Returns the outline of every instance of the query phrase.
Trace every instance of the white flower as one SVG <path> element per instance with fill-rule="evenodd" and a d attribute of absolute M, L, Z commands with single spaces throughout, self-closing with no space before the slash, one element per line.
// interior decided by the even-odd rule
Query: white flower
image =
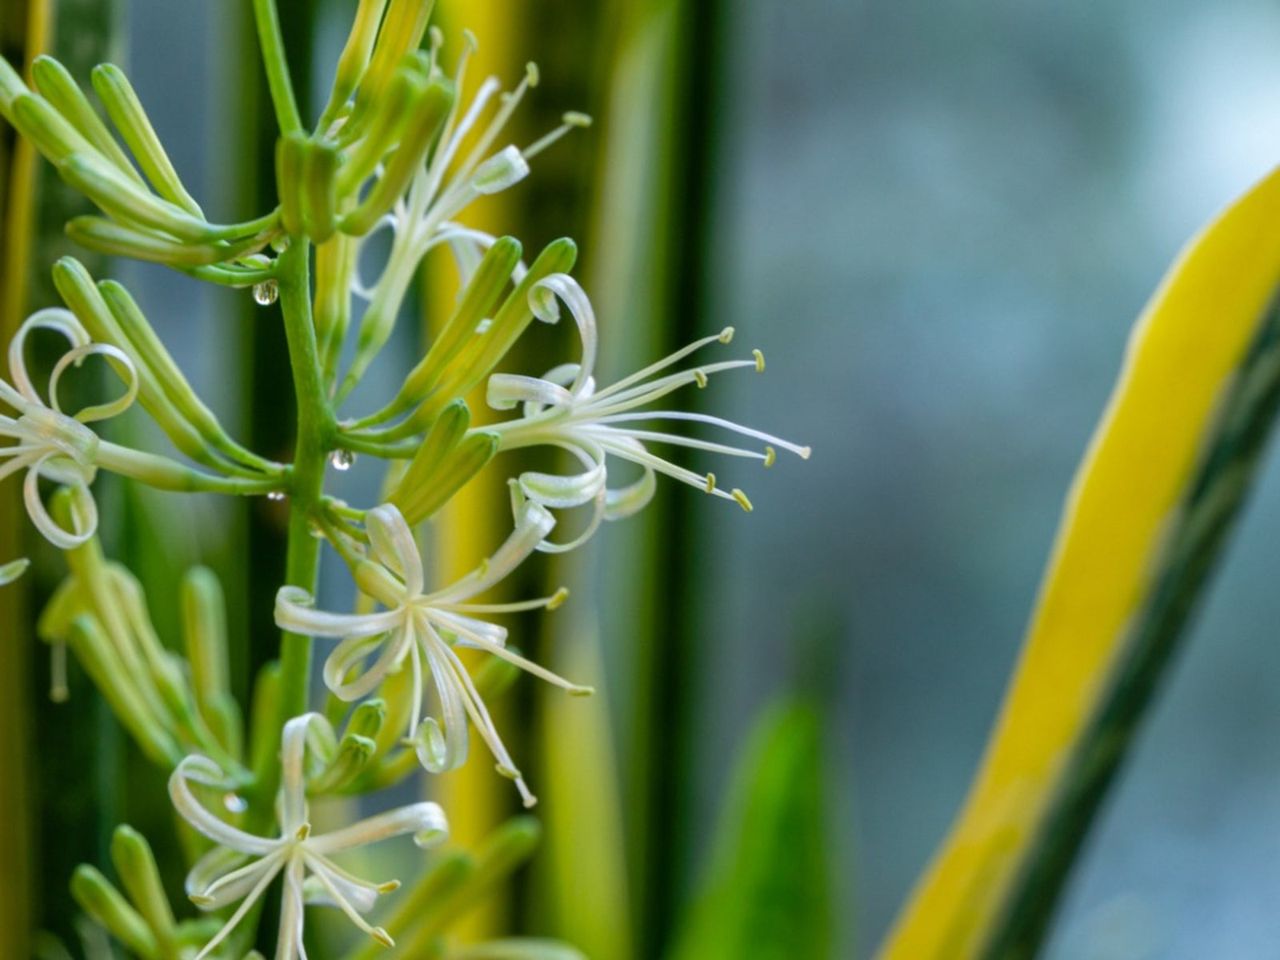
<path fill-rule="evenodd" d="M 597 351 L 596 317 L 588 298 L 577 282 L 566 274 L 554 274 L 534 286 L 530 298 L 536 316 L 549 323 L 559 320 L 559 302 L 563 302 L 576 322 L 582 343 L 582 361 L 558 366 L 539 378 L 509 374 L 493 374 L 488 381 L 487 402 L 496 410 L 510 410 L 522 404 L 520 419 L 483 428 L 500 436 L 502 451 L 546 444 L 564 449 L 581 462 L 584 471 L 570 477 L 527 471 L 512 484 L 516 507 L 526 499 L 554 509 L 593 504 L 593 519 L 583 534 L 566 544 L 542 543 L 538 549 L 552 553 L 572 549 L 590 537 L 601 521 L 627 517 L 644 507 L 653 496 L 658 472 L 751 510 L 746 494 L 736 488 L 726 493 L 717 486 L 715 474 L 697 474 L 651 452 L 647 444 L 658 443 L 759 460 L 767 467 L 775 462 L 778 447 L 808 459 L 811 449 L 712 415 L 668 410 L 638 410 L 691 383 L 705 388 L 711 375 L 742 367 L 764 372 L 764 354 L 755 349 L 752 359 L 723 361 L 668 373 L 662 372 L 707 345 L 732 341 L 733 327 L 697 341 L 600 391 L 593 377 Z M 644 423 L 659 420 L 703 423 L 760 441 L 765 448 L 758 450 L 690 438 L 677 433 L 645 428 Z M 607 487 L 607 458 L 611 456 L 637 464 L 644 470 L 639 480 L 615 490 Z"/>
<path fill-rule="evenodd" d="M 240 906 L 194 959 L 201 960 L 212 952 L 246 916 L 276 876 L 283 873 L 283 895 L 276 960 L 306 959 L 303 938 L 305 904 L 337 906 L 363 931 L 388 947 L 394 944 L 385 930 L 370 925 L 361 914 L 371 909 L 378 896 L 398 888 L 398 882 L 374 883 L 358 878 L 331 861 L 331 855 L 389 838 L 411 834 L 420 848 L 442 841 L 448 832 L 446 818 L 438 805 L 427 802 L 413 803 L 325 834 L 313 834 L 309 823 L 304 767 L 309 727 L 328 724 L 316 713 L 291 719 L 284 728 L 282 740 L 282 783 L 277 806 L 280 836 L 266 839 L 240 830 L 211 813 L 192 792 L 192 782 L 225 791 L 228 785 L 224 771 L 212 760 L 196 754 L 183 759 L 169 779 L 169 791 L 176 809 L 193 828 L 218 845 L 195 864 L 186 879 L 186 891 L 193 902 L 203 910 L 216 910 L 240 900 Z"/>
<path fill-rule="evenodd" d="M 0 402 L 12 409 L 17 417 L 0 415 L 0 436 L 14 440 L 15 444 L 0 447 L 0 479 L 25 469 L 24 502 L 33 524 L 52 544 L 66 551 L 87 542 L 95 533 L 98 518 L 96 505 L 89 488 L 96 474 L 95 458 L 100 439 L 84 424 L 108 418 L 130 407 L 137 395 L 140 384 L 135 366 L 124 352 L 108 344 L 94 343 L 74 315 L 65 309 L 53 308 L 37 311 L 22 324 L 10 344 L 8 360 L 13 385 L 0 378 Z M 70 417 L 62 411 L 58 397 L 59 380 L 69 366 L 78 365 L 93 354 L 107 357 L 125 385 L 125 393 L 114 401 L 84 408 Z M 29 332 L 43 328 L 63 334 L 72 346 L 54 365 L 48 386 L 48 402 L 36 390 L 27 371 L 24 349 Z M 66 530 L 55 522 L 41 500 L 38 483 L 41 477 L 71 489 L 73 530 Z"/>
<path fill-rule="evenodd" d="M 494 148 L 527 91 L 539 83 L 537 66 L 530 62 L 520 83 L 512 91 L 500 93 L 500 79 L 491 75 L 481 85 L 464 111 L 460 99 L 455 103 L 437 143 L 414 180 L 406 197 L 400 199 L 385 220 L 396 236 L 390 263 L 419 262 L 428 251 L 440 244 L 448 242 L 456 258 L 465 285 L 484 251 L 496 241 L 492 235 L 454 223 L 454 218 L 479 197 L 504 191 L 529 176 L 529 161 L 574 128 L 588 126 L 591 119 L 577 112 L 566 113 L 560 126 L 523 149 L 510 143 Z M 459 94 L 463 89 L 468 59 L 475 48 L 475 39 L 469 32 L 452 82 Z M 433 70 L 437 68 L 441 34 L 433 29 L 431 52 Z M 500 105 L 483 127 L 480 122 L 497 96 Z M 375 292 L 357 283 L 356 292 L 368 298 Z M 475 134 L 469 149 L 462 149 Z M 517 283 L 523 271 L 517 271 Z"/>
<path fill-rule="evenodd" d="M 371 614 L 336 614 L 314 610 L 312 596 L 297 587 L 282 587 L 277 598 L 275 620 L 282 629 L 301 634 L 343 638 L 323 666 L 326 685 L 339 697 L 350 702 L 369 694 L 408 661 L 413 673 L 412 711 L 408 730 L 424 768 L 435 773 L 453 769 L 465 762 L 468 748 L 468 715 L 496 759 L 498 772 L 515 781 L 526 807 L 536 802 L 502 742 L 485 705 L 454 646 L 483 650 L 574 694 L 590 694 L 591 688 L 577 686 L 506 648 L 507 630 L 475 616 L 557 607 L 566 592 L 537 600 L 503 604 L 483 604 L 469 602 L 508 576 L 550 532 L 555 521 L 547 510 L 530 502 L 518 513 L 515 529 L 508 539 L 480 568 L 445 589 L 426 594 L 423 563 L 408 524 L 395 506 L 387 503 L 367 512 L 366 525 L 374 559 L 358 562 L 355 575 L 361 589 L 387 609 Z M 430 671 L 440 705 L 441 717 L 423 717 L 424 671 Z"/>

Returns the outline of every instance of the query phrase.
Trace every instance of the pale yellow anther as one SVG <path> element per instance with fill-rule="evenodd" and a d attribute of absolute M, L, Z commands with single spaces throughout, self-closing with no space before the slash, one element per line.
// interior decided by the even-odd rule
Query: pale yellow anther
<path fill-rule="evenodd" d="M 546 605 L 547 611 L 553 611 L 557 609 L 567 600 L 570 592 L 568 588 L 562 586 L 551 596 Z"/>
<path fill-rule="evenodd" d="M 699 388 L 705 388 L 708 386 L 709 380 L 705 372 L 700 369 L 695 369 L 692 371 L 695 382 Z"/>
<path fill-rule="evenodd" d="M 305 822 L 299 826 L 295 832 L 295 839 L 300 842 L 305 841 L 308 839 L 311 833 L 311 825 Z"/>
<path fill-rule="evenodd" d="M 391 880 L 378 885 L 375 891 L 380 895 L 384 895 L 397 891 L 401 886 L 400 880 Z"/>
<path fill-rule="evenodd" d="M 521 779 L 522 775 L 519 770 L 500 763 L 495 765 L 496 772 L 505 778 L 512 780 L 517 780 Z"/>
<path fill-rule="evenodd" d="M 487 576 L 489 572 L 490 564 L 489 558 L 486 557 L 481 561 L 478 569 L 478 573 L 481 578 L 483 578 Z"/>
<path fill-rule="evenodd" d="M 210 906 L 215 902 L 214 898 L 198 894 L 189 894 L 189 900 L 195 905 L 203 909 Z"/>
<path fill-rule="evenodd" d="M 394 941 L 388 932 L 383 927 L 373 927 L 370 932 L 373 939 L 385 947 L 390 948 L 395 946 Z"/>
<path fill-rule="evenodd" d="M 581 697 L 593 696 L 596 692 L 594 687 L 586 686 L 573 686 L 565 688 L 570 696 Z"/>
<path fill-rule="evenodd" d="M 581 128 L 586 128 L 591 126 L 593 122 L 592 117 L 588 114 L 577 111 L 570 111 L 563 114 L 562 118 L 562 122 L 569 126 Z"/>
<path fill-rule="evenodd" d="M 473 53 L 478 50 L 478 40 L 475 34 L 470 29 L 464 29 L 463 34 L 464 42 L 468 53 Z"/>
<path fill-rule="evenodd" d="M 810 458 L 811 452 L 811 447 L 805 446 L 800 448 L 799 453 L 802 459 L 807 460 Z"/>
<path fill-rule="evenodd" d="M 529 87 L 533 88 L 537 86 L 540 80 L 540 70 L 535 62 L 530 61 L 526 65 L 526 81 Z"/>
<path fill-rule="evenodd" d="M 757 372 L 762 373 L 765 371 L 765 359 L 763 353 L 760 349 L 754 349 L 752 353 L 755 360 L 755 367 Z"/>
<path fill-rule="evenodd" d="M 767 468 L 772 467 L 776 461 L 776 450 L 771 446 L 766 446 L 765 450 L 764 465 Z"/>
<path fill-rule="evenodd" d="M 733 339 L 735 332 L 735 328 L 732 326 L 726 326 L 719 335 L 719 342 L 723 344 L 729 344 Z"/>
<path fill-rule="evenodd" d="M 741 489 L 735 488 L 730 492 L 733 499 L 747 512 L 752 512 L 753 506 L 745 493 Z"/>
<path fill-rule="evenodd" d="M 706 481 L 705 490 L 708 494 L 713 493 L 716 489 L 716 478 L 714 473 L 708 473 L 706 476 Z"/>

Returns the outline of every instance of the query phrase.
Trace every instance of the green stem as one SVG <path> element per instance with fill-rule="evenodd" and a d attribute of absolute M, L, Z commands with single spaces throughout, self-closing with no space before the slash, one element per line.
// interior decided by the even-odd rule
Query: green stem
<path fill-rule="evenodd" d="M 324 389 L 311 310 L 309 266 L 310 243 L 298 238 L 281 254 L 278 265 L 281 302 L 297 403 L 297 437 L 292 478 L 285 583 L 315 593 L 319 567 L 321 541 L 312 534 L 313 514 L 318 516 L 322 503 L 325 466 L 336 428 Z M 281 718 L 282 722 L 306 711 L 311 659 L 311 638 L 286 632 L 281 641 Z"/>
<path fill-rule="evenodd" d="M 269 88 L 279 125 L 283 134 L 302 130 L 302 124 L 289 74 L 282 35 L 275 0 L 254 0 L 253 5 L 256 24 Z"/>
<path fill-rule="evenodd" d="M 167 457 L 133 449 L 101 440 L 95 459 L 96 464 L 101 468 L 162 490 L 181 492 L 207 492 L 234 495 L 263 495 L 283 488 L 286 481 L 280 476 L 233 477 L 216 475 L 193 469 Z"/>

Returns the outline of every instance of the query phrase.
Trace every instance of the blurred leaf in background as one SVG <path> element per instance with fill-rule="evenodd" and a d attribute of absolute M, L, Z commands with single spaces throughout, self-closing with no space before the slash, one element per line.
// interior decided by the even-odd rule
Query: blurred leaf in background
<path fill-rule="evenodd" d="M 741 757 L 723 812 L 711 865 L 675 945 L 667 955 L 670 960 L 821 960 L 832 956 L 833 930 L 832 866 L 825 793 L 823 721 L 816 705 L 804 700 L 778 703 L 762 715 Z"/>

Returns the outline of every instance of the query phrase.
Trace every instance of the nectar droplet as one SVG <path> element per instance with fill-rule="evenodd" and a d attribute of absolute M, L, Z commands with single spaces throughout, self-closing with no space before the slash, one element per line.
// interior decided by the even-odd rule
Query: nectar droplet
<path fill-rule="evenodd" d="M 253 298 L 258 305 L 267 306 L 274 304 L 278 300 L 279 294 L 279 287 L 278 282 L 274 279 L 269 279 L 253 286 Z"/>
<path fill-rule="evenodd" d="M 334 469 L 341 472 L 346 472 L 356 463 L 356 455 L 352 451 L 345 449 L 336 449 L 331 454 L 329 458 L 329 462 Z"/>

